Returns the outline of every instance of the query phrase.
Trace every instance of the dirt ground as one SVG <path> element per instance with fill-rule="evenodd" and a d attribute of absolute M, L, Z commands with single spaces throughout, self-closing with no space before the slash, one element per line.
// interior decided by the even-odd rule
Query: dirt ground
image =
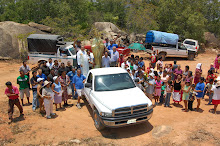
<path fill-rule="evenodd" d="M 43 117 L 43 115 L 39 114 L 39 111 L 33 112 L 31 106 L 24 106 L 24 118 L 20 118 L 17 107 L 15 107 L 15 112 L 14 114 L 15 122 L 9 125 L 7 112 L 8 104 L 7 106 L 8 99 L 4 94 L 5 87 L 4 83 L 10 80 L 16 87 L 16 79 L 19 74 L 18 70 L 21 65 L 21 63 L 1 61 L 0 64 L 0 74 L 1 78 L 0 91 L 3 94 L 0 94 L 0 145 L 185 145 L 200 145 L 204 146 L 209 145 L 220 145 L 220 106 L 216 115 L 214 115 L 208 111 L 214 107 L 211 105 L 207 105 L 208 101 L 207 95 L 201 103 L 201 109 L 199 112 L 191 111 L 186 113 L 182 112 L 183 104 L 182 101 L 180 106 L 175 106 L 172 104 L 172 108 L 166 108 L 162 106 L 158 106 L 154 107 L 154 112 L 152 118 L 147 122 L 137 125 L 132 125 L 128 127 L 124 127 L 115 129 L 107 129 L 103 131 L 97 131 L 93 123 L 93 121 L 90 108 L 86 102 L 80 110 L 75 107 L 76 100 L 68 100 L 69 104 L 73 104 L 73 106 L 69 107 L 62 111 L 56 111 L 57 116 L 55 118 L 48 120 Z M 216 55 L 215 53 L 208 53 L 204 54 L 200 54 L 194 61 L 189 61 L 185 59 L 176 59 L 183 69 L 185 65 L 190 65 L 190 70 L 194 71 L 197 63 L 203 63 L 203 76 L 206 76 L 208 68 L 213 61 Z M 145 57 L 145 62 L 148 67 L 149 61 L 144 53 L 139 53 L 139 55 Z M 174 59 L 168 59 L 163 63 L 172 63 Z M 195 107 L 197 103 L 195 101 L 193 106 Z M 25 104 L 28 101 L 24 100 Z"/>

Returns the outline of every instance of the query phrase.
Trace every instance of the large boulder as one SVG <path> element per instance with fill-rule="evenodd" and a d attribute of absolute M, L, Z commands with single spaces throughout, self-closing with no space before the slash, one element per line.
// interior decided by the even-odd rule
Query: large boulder
<path fill-rule="evenodd" d="M 205 46 L 208 48 L 214 48 L 215 49 L 220 48 L 220 38 L 217 38 L 213 33 L 209 32 L 205 32 L 204 36 L 205 38 Z"/>
<path fill-rule="evenodd" d="M 27 46 L 25 42 L 26 40 L 26 38 L 29 34 L 34 33 L 42 34 L 45 32 L 43 32 L 38 29 L 31 27 L 30 26 L 26 24 L 22 24 L 10 21 L 6 21 L 4 22 L 0 22 L 0 56 L 5 57 L 10 57 L 15 58 L 19 57 L 20 53 L 21 52 L 25 51 L 27 48 Z"/>
<path fill-rule="evenodd" d="M 44 32 L 51 33 L 52 32 L 52 28 L 48 26 L 36 23 L 32 22 L 29 22 L 28 24 L 29 26 L 40 30 Z"/>
<path fill-rule="evenodd" d="M 121 30 L 114 24 L 110 22 L 95 22 L 92 28 L 92 29 L 96 29 L 97 30 L 102 34 L 104 38 L 107 37 L 110 39 L 114 38 L 115 37 L 119 34 L 123 36 L 127 35 L 127 33 Z"/>

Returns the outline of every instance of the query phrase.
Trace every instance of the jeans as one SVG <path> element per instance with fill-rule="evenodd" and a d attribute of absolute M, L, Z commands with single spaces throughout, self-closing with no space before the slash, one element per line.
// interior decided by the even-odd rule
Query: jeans
<path fill-rule="evenodd" d="M 39 106 L 39 102 L 37 98 L 37 91 L 33 91 L 33 95 L 32 108 L 34 110 Z"/>
<path fill-rule="evenodd" d="M 188 103 L 188 109 L 192 111 L 193 109 L 193 101 L 189 100 Z"/>
<path fill-rule="evenodd" d="M 14 110 L 14 106 L 15 104 L 18 108 L 20 112 L 21 115 L 23 113 L 23 109 L 18 98 L 16 99 L 9 99 L 9 104 L 8 113 L 9 119 L 12 119 L 12 117 Z"/>
<path fill-rule="evenodd" d="M 211 104 L 212 102 L 213 93 L 209 93 L 209 103 L 207 104 Z"/>
<path fill-rule="evenodd" d="M 164 99 L 164 94 L 161 93 L 160 99 L 160 103 L 163 103 Z"/>
<path fill-rule="evenodd" d="M 72 92 L 72 96 L 73 98 L 77 98 L 78 97 L 77 92 L 74 91 L 73 83 L 72 85 L 71 83 Z"/>
<path fill-rule="evenodd" d="M 170 101 L 171 93 L 167 93 L 165 100 L 165 106 L 170 106 Z"/>
<path fill-rule="evenodd" d="M 203 94 L 202 100 L 203 98 L 204 100 L 204 96 L 205 96 L 207 91 L 207 87 L 205 87 Z"/>

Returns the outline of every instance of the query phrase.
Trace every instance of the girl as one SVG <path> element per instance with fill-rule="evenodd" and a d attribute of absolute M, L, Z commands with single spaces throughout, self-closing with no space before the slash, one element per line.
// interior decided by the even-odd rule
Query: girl
<path fill-rule="evenodd" d="M 52 87 L 52 91 L 55 93 L 54 97 L 54 101 L 56 109 L 56 111 L 58 111 L 57 106 L 58 103 L 61 109 L 62 95 L 61 85 L 60 82 L 58 80 L 58 76 L 54 76 L 56 77 L 53 77 L 54 83 L 53 82 L 51 89 Z"/>
<path fill-rule="evenodd" d="M 155 92 L 154 96 L 155 100 L 155 105 L 158 105 L 159 99 L 160 95 L 161 97 L 161 92 L 162 82 L 160 76 L 158 76 L 155 83 Z"/>
<path fill-rule="evenodd" d="M 177 78 L 174 82 L 174 88 L 173 97 L 174 105 L 177 101 L 178 105 L 180 101 L 181 103 L 181 92 L 182 86 L 181 85 L 182 75 L 180 74 L 176 76 L 178 77 Z"/>
<path fill-rule="evenodd" d="M 183 93 L 182 99 L 184 102 L 185 109 L 184 112 L 187 112 L 188 109 L 187 108 L 189 97 L 189 93 L 191 86 L 190 88 L 190 83 L 188 80 L 185 84 L 184 88 L 182 89 Z"/>
<path fill-rule="evenodd" d="M 195 86 L 198 82 L 199 84 L 199 80 L 202 74 L 202 63 L 198 63 L 196 67 L 194 79 Z"/>
<path fill-rule="evenodd" d="M 53 102 L 54 94 L 50 86 L 50 82 L 46 81 L 44 81 L 44 86 L 42 90 L 42 96 L 44 99 L 44 105 L 46 112 L 46 117 L 47 119 L 51 119 L 51 115 L 53 116 L 56 114 L 54 113 L 53 112 Z"/>
<path fill-rule="evenodd" d="M 200 83 L 197 83 L 195 90 L 196 93 L 197 91 L 196 99 L 197 97 L 197 109 L 196 109 L 198 113 L 198 111 L 200 106 L 201 100 L 202 96 L 203 98 L 203 92 L 205 87 L 204 80 L 206 80 L 202 77 L 200 77 L 199 82 Z"/>
<path fill-rule="evenodd" d="M 215 59 L 214 64 L 215 70 L 216 68 L 216 72 L 217 74 L 219 69 L 220 63 L 220 55 L 219 53 Z"/>
<path fill-rule="evenodd" d="M 170 107 L 170 100 L 171 94 L 173 90 L 173 88 L 172 81 L 168 81 L 168 83 L 166 87 L 166 95 L 164 107 Z"/>
<path fill-rule="evenodd" d="M 42 92 L 43 82 L 44 78 L 38 78 L 37 81 L 38 82 L 37 89 L 37 97 L 39 101 L 40 114 L 41 113 L 45 112 L 44 111 L 43 100 Z"/>
<path fill-rule="evenodd" d="M 192 84 L 193 80 L 193 78 L 192 71 L 188 71 L 188 75 L 187 75 L 185 80 L 190 82 L 190 86 Z"/>

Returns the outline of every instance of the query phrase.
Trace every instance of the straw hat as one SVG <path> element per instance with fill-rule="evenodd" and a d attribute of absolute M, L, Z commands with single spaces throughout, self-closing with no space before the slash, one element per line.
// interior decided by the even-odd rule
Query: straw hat
<path fill-rule="evenodd" d="M 46 80 L 45 82 L 44 80 L 44 86 L 45 88 L 48 84 L 52 83 Z"/>

